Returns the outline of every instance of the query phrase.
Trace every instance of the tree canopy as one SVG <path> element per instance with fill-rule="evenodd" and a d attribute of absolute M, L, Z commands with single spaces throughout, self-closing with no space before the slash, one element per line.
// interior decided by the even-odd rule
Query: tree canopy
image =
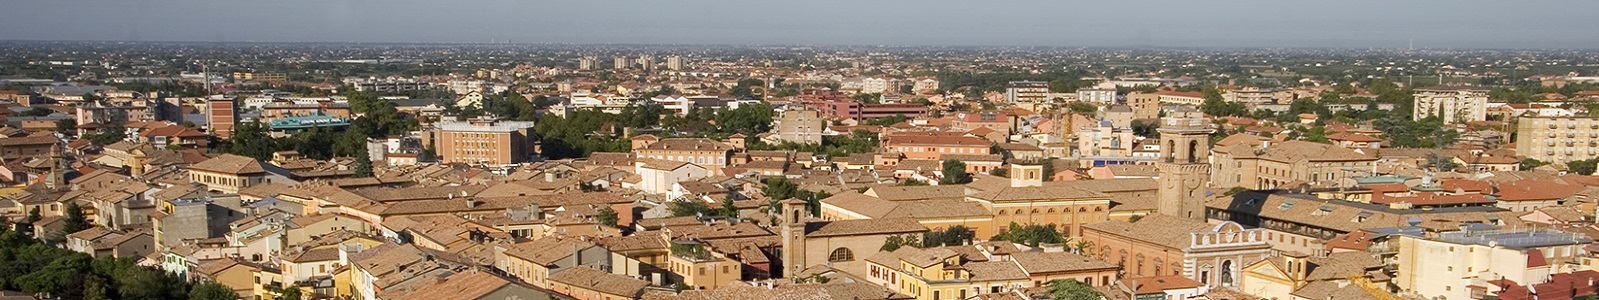
<path fill-rule="evenodd" d="M 139 265 L 132 258 L 92 258 L 85 254 L 51 246 L 17 232 L 0 228 L 0 289 L 21 291 L 33 294 L 43 294 L 55 299 L 185 299 L 190 293 L 190 285 L 181 278 L 167 272 Z"/>
<path fill-rule="evenodd" d="M 942 173 L 943 177 L 940 181 L 941 184 L 960 184 L 969 183 L 973 180 L 971 176 L 966 170 L 966 164 L 961 161 L 953 159 L 948 159 L 943 161 L 942 166 Z"/>
<path fill-rule="evenodd" d="M 1103 295 L 1092 287 L 1081 282 L 1071 279 L 1060 279 L 1049 282 L 1049 292 L 1052 300 L 1096 300 L 1103 299 Z"/>

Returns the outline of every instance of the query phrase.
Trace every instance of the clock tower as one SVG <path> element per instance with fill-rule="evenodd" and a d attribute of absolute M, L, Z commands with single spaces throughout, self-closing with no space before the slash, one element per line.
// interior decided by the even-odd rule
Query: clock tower
<path fill-rule="evenodd" d="M 1156 168 L 1159 170 L 1158 213 L 1201 221 L 1205 220 L 1205 201 L 1211 171 L 1209 159 L 1210 146 L 1209 136 L 1214 130 L 1210 128 L 1210 121 L 1200 112 L 1190 107 L 1183 107 L 1167 112 L 1167 116 L 1162 118 L 1159 129 L 1161 156 Z"/>

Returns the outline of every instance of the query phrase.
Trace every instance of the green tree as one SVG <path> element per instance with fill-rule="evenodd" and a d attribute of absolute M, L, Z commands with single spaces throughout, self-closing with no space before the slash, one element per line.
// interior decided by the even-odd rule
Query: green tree
<path fill-rule="evenodd" d="M 925 181 L 919 180 L 913 178 L 909 178 L 899 184 L 899 186 L 926 186 L 930 185 Z"/>
<path fill-rule="evenodd" d="M 1035 224 L 1023 225 L 1013 222 L 1007 228 L 989 239 L 991 240 L 1006 241 L 1028 245 L 1036 247 L 1041 244 L 1049 243 L 1047 244 L 1059 243 L 1063 241 L 1060 232 L 1057 232 L 1054 225 L 1039 225 Z"/>
<path fill-rule="evenodd" d="M 188 300 L 233 300 L 238 298 L 238 294 L 228 287 L 219 283 L 212 281 L 208 281 L 194 286 L 190 291 L 188 295 Z"/>
<path fill-rule="evenodd" d="M 940 181 L 941 184 L 962 184 L 971 182 L 972 178 L 967 172 L 965 163 L 954 159 L 948 159 L 943 161 L 942 166 L 942 173 L 943 177 Z"/>
<path fill-rule="evenodd" d="M 1591 175 L 1595 173 L 1596 169 L 1596 165 L 1599 165 L 1599 159 L 1590 159 L 1586 160 L 1575 160 L 1567 162 L 1568 171 L 1582 175 Z"/>
<path fill-rule="evenodd" d="M 67 134 L 71 134 L 76 131 L 78 125 L 75 119 L 69 119 L 62 119 L 57 121 L 55 125 L 55 130 L 62 133 Z"/>
<path fill-rule="evenodd" d="M 1049 282 L 1049 293 L 1052 300 L 1098 300 L 1103 299 L 1103 295 L 1092 287 L 1081 282 L 1071 279 L 1060 279 Z"/>
<path fill-rule="evenodd" d="M 696 199 L 679 199 L 668 202 L 668 209 L 673 217 L 694 216 L 709 215 L 715 213 L 704 201 L 700 201 Z"/>
<path fill-rule="evenodd" d="M 360 178 L 373 177 L 373 168 L 371 159 L 366 151 L 360 151 L 356 153 L 355 159 L 354 176 Z"/>
<path fill-rule="evenodd" d="M 284 286 L 277 298 L 279 300 L 301 300 L 305 298 L 301 289 L 296 286 Z"/>
<path fill-rule="evenodd" d="M 24 292 L 40 294 L 50 294 L 60 296 L 64 298 L 70 296 L 81 296 L 82 288 L 80 279 L 83 274 L 89 272 L 91 259 L 85 254 L 66 252 L 55 254 L 65 256 L 51 260 L 40 269 L 35 270 L 14 278 L 13 284 Z"/>
<path fill-rule="evenodd" d="M 65 207 L 65 219 L 63 225 L 63 231 L 70 234 L 90 228 L 92 226 L 86 219 L 85 213 L 81 206 L 74 201 L 68 201 Z"/>
<path fill-rule="evenodd" d="M 1526 158 L 1521 160 L 1519 164 L 1519 170 L 1530 170 L 1547 164 L 1547 163 L 1531 158 Z"/>
<path fill-rule="evenodd" d="M 84 300 L 111 300 L 108 287 L 107 280 L 95 275 L 84 276 L 84 287 L 82 295 Z"/>
<path fill-rule="evenodd" d="M 716 113 L 715 117 L 716 125 L 721 133 L 742 133 L 748 135 L 752 135 L 770 131 L 774 116 L 774 110 L 771 105 L 763 103 L 743 105 L 736 109 L 730 109 L 724 108 Z"/>
<path fill-rule="evenodd" d="M 278 149 L 276 140 L 269 135 L 265 126 L 259 122 L 253 121 L 248 121 L 236 124 L 226 152 L 233 154 L 250 157 L 260 160 L 269 160 L 272 153 Z"/>
<path fill-rule="evenodd" d="M 865 121 L 861 123 L 865 125 L 882 126 L 888 126 L 902 122 L 908 120 L 908 117 L 903 114 L 895 114 L 897 115 L 886 117 L 872 118 L 864 120 Z"/>
<path fill-rule="evenodd" d="M 889 252 L 895 251 L 900 248 L 904 245 L 904 240 L 901 236 L 897 235 L 893 235 L 886 238 L 884 245 L 880 249 L 880 251 Z"/>
<path fill-rule="evenodd" d="M 1321 126 L 1315 126 L 1309 128 L 1305 130 L 1301 138 L 1306 141 L 1320 143 L 1329 143 L 1326 132 L 1325 127 Z"/>
<path fill-rule="evenodd" d="M 41 210 L 40 212 L 40 207 L 36 206 L 29 210 L 28 215 L 24 221 L 24 223 L 33 223 L 38 221 L 42 219 Z"/>
<path fill-rule="evenodd" d="M 82 138 L 90 140 L 99 145 L 109 145 L 125 139 L 126 137 L 126 132 L 124 128 L 121 124 L 108 124 L 108 126 L 102 128 L 95 133 L 84 135 Z"/>
<path fill-rule="evenodd" d="M 723 200 L 721 204 L 720 215 L 726 218 L 732 219 L 738 217 L 738 210 L 732 197 L 730 196 Z"/>
<path fill-rule="evenodd" d="M 923 234 L 922 247 L 929 247 L 953 246 L 970 244 L 975 237 L 975 233 L 969 229 L 962 225 L 955 225 L 945 229 L 929 231 Z"/>
<path fill-rule="evenodd" d="M 1130 125 L 1135 135 L 1142 136 L 1148 138 L 1152 138 L 1159 139 L 1159 134 L 1158 130 L 1159 122 L 1145 123 L 1140 120 L 1133 120 Z"/>
<path fill-rule="evenodd" d="M 1092 117 L 1096 116 L 1099 107 L 1087 102 L 1075 101 L 1068 104 L 1068 109 L 1073 113 L 1085 116 Z"/>
<path fill-rule="evenodd" d="M 770 177 L 765 180 L 765 186 L 762 193 L 769 198 L 778 201 L 796 197 L 798 188 L 796 184 L 784 177 Z"/>
<path fill-rule="evenodd" d="M 616 212 L 613 208 L 606 206 L 608 207 L 603 207 L 598 210 L 598 214 L 596 217 L 597 221 L 602 225 L 614 227 L 618 226 L 619 218 L 618 212 Z"/>
<path fill-rule="evenodd" d="M 1042 181 L 1048 182 L 1053 181 L 1056 174 L 1053 159 L 1046 158 L 1041 160 L 1042 172 Z"/>
<path fill-rule="evenodd" d="M 1225 101 L 1219 91 L 1212 87 L 1207 87 L 1203 92 L 1203 96 L 1204 100 L 1201 104 L 1199 109 L 1206 114 L 1214 116 L 1247 116 L 1248 112 L 1247 107 L 1242 103 Z"/>

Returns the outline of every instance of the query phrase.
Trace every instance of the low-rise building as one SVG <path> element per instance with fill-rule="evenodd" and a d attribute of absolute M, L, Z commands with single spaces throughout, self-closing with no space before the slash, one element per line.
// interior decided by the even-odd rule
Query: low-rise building
<path fill-rule="evenodd" d="M 1266 258 L 1273 252 L 1263 229 L 1247 229 L 1236 223 L 1224 222 L 1214 225 L 1199 221 L 1153 213 L 1131 223 L 1124 221 L 1109 221 L 1084 226 L 1082 238 L 1096 248 L 1090 252 L 1102 260 L 1112 262 L 1124 268 L 1127 275 L 1132 277 L 1180 275 L 1213 287 L 1235 287 L 1240 285 L 1243 267 Z"/>
<path fill-rule="evenodd" d="M 935 159 L 945 154 L 975 154 L 986 155 L 990 153 L 992 143 L 984 139 L 962 135 L 931 133 L 901 133 L 887 136 L 882 140 L 885 149 L 903 154 L 906 159 Z"/>
<path fill-rule="evenodd" d="M 1478 227 L 1460 231 L 1442 233 L 1435 237 L 1420 237 L 1402 236 L 1398 242 L 1399 251 L 1395 283 L 1401 291 L 1429 298 L 1438 297 L 1450 299 L 1475 299 L 1498 288 L 1489 282 L 1507 281 L 1522 285 L 1534 285 L 1546 282 L 1552 274 L 1561 273 L 1586 253 L 1583 247 L 1591 241 L 1580 235 L 1553 231 L 1535 230 L 1517 231 Z"/>

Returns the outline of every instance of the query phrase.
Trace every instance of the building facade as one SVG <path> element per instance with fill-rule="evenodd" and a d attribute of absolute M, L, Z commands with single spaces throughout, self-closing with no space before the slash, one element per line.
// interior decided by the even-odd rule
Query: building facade
<path fill-rule="evenodd" d="M 207 127 L 210 132 L 217 137 L 225 139 L 231 137 L 235 123 L 238 118 L 238 113 L 236 109 L 237 102 L 232 99 L 212 99 L 207 102 L 208 111 L 207 120 L 208 122 Z"/>
<path fill-rule="evenodd" d="M 1434 87 L 1428 88 L 1416 89 L 1415 100 L 1413 107 L 1413 120 L 1419 120 L 1429 117 L 1438 117 L 1446 124 L 1455 124 L 1486 120 L 1487 116 L 1488 102 L 1487 90 L 1464 87 Z"/>
<path fill-rule="evenodd" d="M 534 122 L 528 121 L 505 121 L 489 119 L 475 119 L 466 121 L 442 121 L 434 124 L 433 136 L 433 144 L 442 162 L 451 163 L 496 164 L 515 164 L 532 160 L 537 154 L 536 144 L 537 138 L 533 132 Z"/>
<path fill-rule="evenodd" d="M 1583 255 L 1582 247 L 1590 241 L 1576 234 L 1548 231 L 1534 231 L 1466 230 L 1443 233 L 1433 238 L 1421 238 L 1410 236 L 1401 236 L 1398 243 L 1399 251 L 1396 277 L 1394 281 L 1401 291 L 1412 293 L 1426 298 L 1473 299 L 1485 293 L 1490 281 L 1506 280 L 1523 285 L 1541 284 L 1547 281 L 1552 272 L 1559 272 L 1558 265 L 1572 262 Z"/>
<path fill-rule="evenodd" d="M 1545 162 L 1558 163 L 1592 158 L 1599 155 L 1599 128 L 1599 117 L 1539 117 L 1529 116 L 1520 118 L 1516 132 L 1516 153 L 1523 156 Z"/>
<path fill-rule="evenodd" d="M 1033 102 L 1042 102 L 1046 100 L 1050 92 L 1049 82 L 1041 81 L 1013 81 L 1008 83 L 1006 90 L 1006 99 L 1008 103 Z"/>
<path fill-rule="evenodd" d="M 1246 229 L 1237 223 L 1223 222 L 1217 224 L 1160 214 L 1146 216 L 1137 222 L 1109 221 L 1085 226 L 1082 239 L 1092 244 L 1091 254 L 1102 260 L 1120 265 L 1128 277 L 1180 275 L 1213 287 L 1236 287 L 1242 283 L 1242 271 L 1244 267 L 1270 256 L 1273 252 L 1263 229 Z"/>
<path fill-rule="evenodd" d="M 820 144 L 822 132 L 827 122 L 821 117 L 820 113 L 814 110 L 788 110 L 783 112 L 776 125 L 777 139 L 781 141 L 798 143 L 803 144 Z"/>
<path fill-rule="evenodd" d="M 891 135 L 884 138 L 884 146 L 887 150 L 902 153 L 906 159 L 936 159 L 945 154 L 978 154 L 985 155 L 990 154 L 990 142 L 980 138 L 965 136 L 946 135 L 908 134 Z"/>

